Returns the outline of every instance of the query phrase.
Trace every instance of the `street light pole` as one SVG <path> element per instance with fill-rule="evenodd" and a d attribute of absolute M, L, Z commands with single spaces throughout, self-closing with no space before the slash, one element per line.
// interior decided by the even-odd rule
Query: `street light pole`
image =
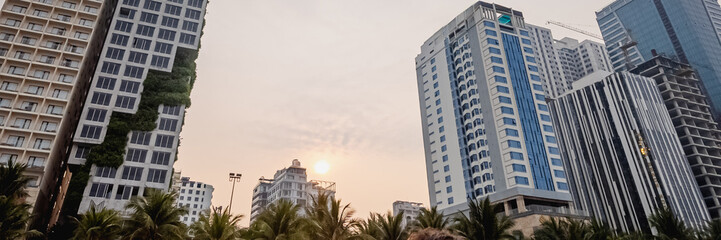
<path fill-rule="evenodd" d="M 233 183 L 231 194 L 230 203 L 228 209 L 229 213 L 231 210 L 234 193 L 235 183 L 240 181 L 242 174 L 238 173 L 229 173 L 229 181 Z"/>

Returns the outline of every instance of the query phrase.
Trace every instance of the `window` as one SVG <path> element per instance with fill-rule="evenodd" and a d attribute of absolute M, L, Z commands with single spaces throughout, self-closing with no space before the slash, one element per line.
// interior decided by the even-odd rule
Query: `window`
<path fill-rule="evenodd" d="M 101 109 L 92 108 L 88 108 L 88 112 L 86 118 L 86 120 L 100 122 L 104 122 L 106 114 L 107 114 L 107 110 Z"/>
<path fill-rule="evenodd" d="M 515 172 L 526 172 L 526 167 L 524 165 L 518 164 L 512 164 L 512 170 Z"/>
<path fill-rule="evenodd" d="M 115 178 L 117 170 L 116 168 L 110 167 L 97 167 L 96 170 L 95 176 L 99 177 L 108 178 Z"/>
<path fill-rule="evenodd" d="M 493 30 L 487 29 L 486 28 L 485 33 L 488 35 L 493 36 L 497 36 L 497 32 Z"/>
<path fill-rule="evenodd" d="M 489 38 L 488 37 L 487 42 L 488 44 L 497 45 L 499 45 L 499 41 L 495 39 Z"/>
<path fill-rule="evenodd" d="M 55 89 L 52 94 L 53 99 L 54 98 L 61 99 L 67 99 L 69 92 L 67 90 Z"/>
<path fill-rule="evenodd" d="M 506 136 L 509 136 L 518 137 L 518 131 L 513 129 L 505 129 Z"/>
<path fill-rule="evenodd" d="M 498 73 L 505 73 L 505 69 L 502 67 L 497 66 L 493 66 L 492 68 L 493 72 Z"/>
<path fill-rule="evenodd" d="M 118 191 L 115 199 L 119 199 L 126 200 L 138 195 L 139 189 L 140 188 L 136 186 L 132 186 L 118 185 Z"/>
<path fill-rule="evenodd" d="M 179 16 L 180 16 L 182 9 L 181 7 L 169 4 L 166 4 L 165 11 L 165 13 L 174 15 Z"/>
<path fill-rule="evenodd" d="M 43 27 L 43 25 L 42 24 L 32 23 L 28 23 L 27 28 L 27 29 L 37 31 L 41 31 Z"/>
<path fill-rule="evenodd" d="M 443 152 L 447 151 L 447 147 L 448 146 L 444 145 L 442 146 L 441 147 L 441 151 Z"/>
<path fill-rule="evenodd" d="M 504 114 L 514 114 L 514 110 L 512 108 L 506 107 L 501 107 L 501 112 Z"/>
<path fill-rule="evenodd" d="M 110 100 L 112 96 L 111 94 L 99 92 L 94 92 L 92 97 L 91 99 L 91 103 L 100 105 L 107 106 L 110 104 Z"/>
<path fill-rule="evenodd" d="M 559 149 L 555 147 L 549 147 L 549 152 L 552 154 L 556 154 L 556 155 L 560 154 Z"/>
<path fill-rule="evenodd" d="M 152 155 L 151 162 L 153 164 L 163 165 L 167 166 L 169 165 L 169 161 L 171 154 L 172 153 L 159 151 L 154 151 Z"/>
<path fill-rule="evenodd" d="M 96 87 L 99 88 L 111 90 L 113 90 L 115 85 L 116 80 L 115 78 L 111 78 L 105 77 L 100 76 L 96 84 Z"/>
<path fill-rule="evenodd" d="M 561 170 L 554 170 L 554 176 L 558 178 L 563 178 L 565 179 L 566 177 L 565 172 Z"/>
<path fill-rule="evenodd" d="M 541 115 L 541 120 L 544 121 L 550 122 L 551 120 L 550 116 L 549 115 L 541 114 L 540 117 Z"/>
<path fill-rule="evenodd" d="M 439 124 L 443 122 L 443 117 L 439 117 L 437 121 L 438 121 Z"/>
<path fill-rule="evenodd" d="M 146 0 L 143 8 L 150 10 L 159 11 L 161 6 L 161 3 L 156 1 L 150 0 Z"/>
<path fill-rule="evenodd" d="M 450 182 L 451 180 L 451 176 L 445 176 L 445 182 Z"/>
<path fill-rule="evenodd" d="M 173 28 L 177 28 L 179 23 L 179 19 L 174 18 L 170 17 L 164 16 L 162 20 L 161 25 L 164 26 Z"/>
<path fill-rule="evenodd" d="M 507 141 L 508 147 L 515 148 L 521 149 L 521 145 L 520 141 L 513 140 L 509 140 Z"/>
<path fill-rule="evenodd" d="M 127 8 L 121 7 L 119 12 L 119 16 L 123 18 L 133 19 L 135 15 L 136 10 L 132 10 Z"/>
<path fill-rule="evenodd" d="M 196 42 L 195 41 L 196 36 L 194 35 L 183 33 L 180 34 L 180 40 L 179 38 L 180 43 L 189 44 L 187 45 L 192 45 Z"/>
<path fill-rule="evenodd" d="M 128 148 L 128 149 L 125 160 L 127 161 L 134 162 L 144 163 L 147 155 L 147 150 L 141 149 Z"/>
<path fill-rule="evenodd" d="M 452 186 L 448 186 L 446 189 L 446 191 L 447 193 L 451 193 L 452 191 Z"/>
<path fill-rule="evenodd" d="M 450 171 L 450 168 L 447 164 L 446 166 L 444 166 L 443 170 L 444 168 L 444 172 L 446 172 Z"/>
<path fill-rule="evenodd" d="M 140 181 L 143 172 L 143 168 L 142 167 L 138 167 L 124 166 L 121 178 L 123 179 L 130 180 Z"/>
<path fill-rule="evenodd" d="M 102 127 L 98 126 L 88 125 L 83 125 L 80 136 L 84 138 L 99 139 L 102 131 Z"/>
<path fill-rule="evenodd" d="M 152 42 L 149 40 L 138 38 L 134 38 L 134 40 L 133 47 L 138 49 L 149 50 Z"/>
<path fill-rule="evenodd" d="M 176 131 L 178 122 L 178 120 L 173 119 L 161 118 L 159 124 L 158 129 L 168 131 Z"/>
<path fill-rule="evenodd" d="M 558 189 L 561 190 L 566 190 L 567 192 L 568 188 L 568 184 L 566 183 L 561 182 L 557 182 Z"/>
<path fill-rule="evenodd" d="M 135 105 L 136 98 L 132 97 L 118 95 L 116 99 L 115 107 L 118 107 L 128 109 L 133 109 Z"/>
<path fill-rule="evenodd" d="M 514 177 L 516 184 L 523 185 L 529 185 L 528 178 L 524 177 L 517 176 L 515 177 Z"/>
<path fill-rule="evenodd" d="M 98 8 L 93 7 L 89 6 L 85 6 L 84 9 L 85 12 L 92 13 L 97 13 Z"/>
<path fill-rule="evenodd" d="M 89 34 L 84 32 L 76 31 L 75 35 L 74 36 L 75 38 L 83 40 L 87 40 L 89 38 Z"/>
<path fill-rule="evenodd" d="M 527 53 L 532 54 L 534 53 L 533 49 L 529 47 L 525 47 L 524 46 L 523 51 Z"/>
<path fill-rule="evenodd" d="M 538 106 L 539 110 L 548 112 L 548 106 L 544 104 L 538 104 Z"/>
<path fill-rule="evenodd" d="M 199 20 L 200 18 L 201 12 L 196 10 L 188 9 L 186 9 L 186 12 L 185 17 L 191 19 Z"/>
<path fill-rule="evenodd" d="M 183 24 L 182 29 L 184 30 L 193 32 L 197 32 L 198 28 L 198 23 L 188 21 L 184 21 Z"/>
<path fill-rule="evenodd" d="M 25 137 L 23 136 L 18 136 L 10 135 L 7 139 L 5 143 L 10 146 L 17 147 L 22 147 L 24 144 Z"/>
<path fill-rule="evenodd" d="M 163 183 L 165 183 L 165 179 L 167 174 L 167 170 L 164 170 L 149 168 L 147 179 L 148 182 Z"/>
<path fill-rule="evenodd" d="M 498 98 L 500 103 L 512 104 L 511 103 L 511 98 L 504 96 L 499 96 Z M 511 115 L 513 113 L 512 109 L 511 111 Z"/>
<path fill-rule="evenodd" d="M 543 130 L 546 132 L 553 132 L 553 130 L 552 126 L 548 125 L 543 125 Z"/>
<path fill-rule="evenodd" d="M 511 125 L 515 126 L 516 124 L 516 120 L 511 118 L 505 117 L 504 116 L 503 121 L 504 125 Z"/>
<path fill-rule="evenodd" d="M 122 80 L 121 83 L 119 90 L 124 92 L 133 93 L 138 93 L 139 88 L 140 84 L 139 82 L 124 80 Z"/>
<path fill-rule="evenodd" d="M 164 29 L 160 29 L 159 31 L 158 38 L 161 39 L 170 41 L 174 41 L 175 40 L 176 32 L 174 31 Z"/>
<path fill-rule="evenodd" d="M 144 12 L 141 13 L 140 21 L 153 24 L 156 24 L 158 19 L 158 16 L 159 15 L 150 13 Z"/>
<path fill-rule="evenodd" d="M 444 162 L 448 161 L 448 155 L 444 155 L 443 157 L 442 155 L 442 161 Z"/>
<path fill-rule="evenodd" d="M 140 6 L 139 5 L 140 0 L 123 0 L 122 3 L 126 5 L 138 7 L 136 6 Z"/>
<path fill-rule="evenodd" d="M 131 77 L 139 79 L 143 79 L 142 78 L 144 72 L 144 69 L 140 67 L 130 66 L 126 66 L 125 69 L 124 76 Z"/>
<path fill-rule="evenodd" d="M 123 60 L 125 50 L 109 47 L 106 53 L 106 57 L 109 58 L 117 60 Z"/>
<path fill-rule="evenodd" d="M 172 148 L 172 144 L 174 143 L 174 136 L 158 134 L 156 138 L 155 146 L 160 147 L 168 148 Z"/>
<path fill-rule="evenodd" d="M 531 41 L 529 39 L 523 38 L 522 37 L 521 42 L 524 44 L 531 45 Z"/>
<path fill-rule="evenodd" d="M 555 137 L 551 136 L 547 136 L 545 137 L 547 142 L 552 143 L 557 143 L 557 141 Z"/>
<path fill-rule="evenodd" d="M 202 8 L 203 2 L 205 0 L 188 0 L 188 5 L 194 7 L 198 8 Z"/>
<path fill-rule="evenodd" d="M 154 27 L 148 26 L 143 25 L 139 24 L 137 30 L 136 29 L 136 34 L 137 34 L 149 37 L 153 37 L 155 29 Z"/>
<path fill-rule="evenodd" d="M 173 115 L 178 116 L 180 115 L 180 111 L 181 107 L 179 106 L 163 106 L 162 113 L 165 114 Z"/>
<path fill-rule="evenodd" d="M 20 118 L 16 118 L 14 124 L 11 126 L 15 128 L 25 129 L 29 129 L 32 121 L 29 119 Z"/>
<path fill-rule="evenodd" d="M 163 68 L 168 68 L 170 58 L 159 56 L 155 56 L 155 54 L 152 58 L 151 63 L 151 65 L 156 67 Z"/>
<path fill-rule="evenodd" d="M 173 45 L 171 44 L 156 42 L 155 48 L 154 51 L 159 53 L 170 54 L 172 50 Z"/>
<path fill-rule="evenodd" d="M 147 59 L 148 54 L 136 52 L 134 51 L 130 51 L 128 61 L 141 64 L 145 64 Z M 127 66 L 126 69 L 127 71 Z"/>
<path fill-rule="evenodd" d="M 522 153 L 514 152 L 510 152 L 510 155 L 511 159 L 516 160 L 523 160 L 524 158 L 523 159 L 523 155 Z"/>
<path fill-rule="evenodd" d="M 491 62 L 501 64 L 503 64 L 503 60 L 501 58 L 493 56 L 491 56 Z"/>
<path fill-rule="evenodd" d="M 552 165 L 557 166 L 562 166 L 562 161 L 560 159 L 556 158 L 551 158 Z"/>
<path fill-rule="evenodd" d="M 113 184 L 99 183 L 93 183 L 91 187 L 89 195 L 90 197 L 109 198 L 113 188 Z"/>
<path fill-rule="evenodd" d="M 507 93 L 509 93 L 509 88 L 504 86 L 497 86 L 496 88 L 498 92 Z"/>
<path fill-rule="evenodd" d="M 41 131 L 50 132 L 56 132 L 57 130 L 58 124 L 53 122 L 42 121 L 40 129 Z M 1 119 L 0 119 L 1 122 L 3 120 Z"/>
<path fill-rule="evenodd" d="M 111 38 L 111 43 L 116 45 L 125 46 L 127 45 L 129 38 L 128 36 L 116 34 L 114 33 Z"/>
<path fill-rule="evenodd" d="M 121 65 L 117 63 L 107 62 L 103 62 L 103 64 L 101 68 L 101 72 L 111 74 L 116 75 L 119 73 L 120 67 Z"/>
<path fill-rule="evenodd" d="M 134 144 L 145 145 L 149 145 L 151 134 L 152 133 L 147 132 L 143 132 L 133 131 L 131 136 L 130 143 Z"/>
<path fill-rule="evenodd" d="M 7 91 L 17 92 L 17 87 L 18 89 L 19 84 L 14 82 L 4 81 L 0 87 L 0 89 Z"/>

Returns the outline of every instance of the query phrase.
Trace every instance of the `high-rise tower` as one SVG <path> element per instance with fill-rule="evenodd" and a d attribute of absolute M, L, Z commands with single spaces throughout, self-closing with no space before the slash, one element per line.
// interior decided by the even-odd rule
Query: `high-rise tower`
<path fill-rule="evenodd" d="M 429 38 L 421 47 L 421 52 L 416 58 L 417 79 L 426 157 L 427 172 L 431 205 L 448 214 L 467 208 L 467 199 L 479 199 L 489 197 L 494 202 L 503 203 L 508 214 L 531 211 L 542 208 L 568 207 L 571 198 L 543 88 L 543 81 L 539 74 L 538 60 L 535 55 L 531 38 L 521 12 L 500 5 L 478 2 L 463 12 Z"/>
<path fill-rule="evenodd" d="M 617 0 L 596 13 L 599 26 L 607 47 L 613 68 L 617 70 L 629 70 L 637 65 L 649 60 L 654 56 L 654 51 L 684 63 L 690 64 L 698 73 L 700 79 L 708 90 L 710 99 L 717 115 L 721 112 L 721 8 L 717 0 Z"/>

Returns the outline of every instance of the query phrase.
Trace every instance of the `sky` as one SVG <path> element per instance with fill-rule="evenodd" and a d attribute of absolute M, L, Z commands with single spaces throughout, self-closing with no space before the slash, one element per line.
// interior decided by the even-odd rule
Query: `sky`
<path fill-rule="evenodd" d="M 337 197 L 357 210 L 356 217 L 367 217 L 370 212 L 384 213 L 391 210 L 393 201 L 402 200 L 429 204 L 421 123 L 414 59 L 424 41 L 475 1 L 465 0 L 287 0 L 210 0 L 198 63 L 198 77 L 191 95 L 192 103 L 186 114 L 176 170 L 181 170 L 183 175 L 214 186 L 213 206 L 227 206 L 230 200 L 232 184 L 228 181 L 228 172 L 242 173 L 243 177 L 235 188 L 232 211 L 246 216 L 242 224 L 248 225 L 253 188 L 261 177 L 272 178 L 276 171 L 290 165 L 293 159 L 299 159 L 308 170 L 309 178 L 337 182 Z M 549 19 L 599 34 L 594 13 L 612 0 L 497 0 L 496 3 L 524 12 L 526 22 L 552 29 L 555 38 L 572 37 L 585 40 L 589 37 L 561 28 L 545 24 Z M 323 160 L 330 164 L 330 171 L 325 174 L 314 173 L 313 164 Z"/>

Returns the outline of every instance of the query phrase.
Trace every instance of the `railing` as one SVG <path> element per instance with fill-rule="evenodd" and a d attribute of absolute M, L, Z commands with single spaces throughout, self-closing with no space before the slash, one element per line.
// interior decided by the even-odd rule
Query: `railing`
<path fill-rule="evenodd" d="M 583 217 L 587 217 L 591 215 L 586 211 L 568 208 L 569 207 L 555 207 L 539 205 L 527 205 L 524 212 L 519 209 L 513 209 L 508 212 L 508 216 L 513 217 L 513 216 L 530 214 L 553 215 L 572 216 Z M 505 215 L 505 212 L 500 213 Z"/>

